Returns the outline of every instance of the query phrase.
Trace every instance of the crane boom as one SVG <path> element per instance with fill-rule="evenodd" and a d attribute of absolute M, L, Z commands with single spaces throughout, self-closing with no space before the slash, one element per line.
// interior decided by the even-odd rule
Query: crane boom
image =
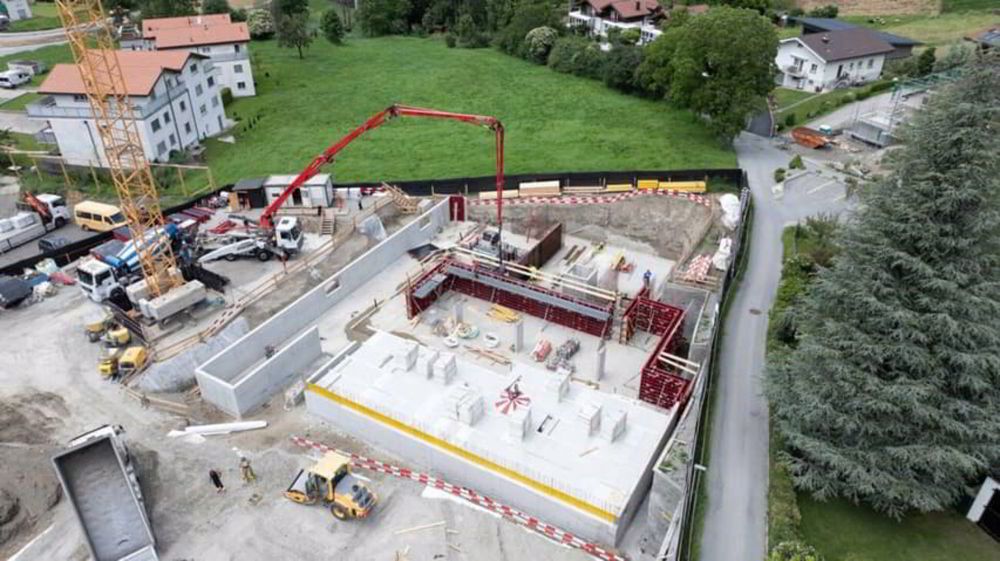
<path fill-rule="evenodd" d="M 424 117 L 459 121 L 488 128 L 495 133 L 495 149 L 498 228 L 502 231 L 502 208 L 504 181 L 504 127 L 497 117 L 457 113 L 394 104 L 376 114 L 330 146 L 310 163 L 275 200 L 266 207 L 260 218 L 261 227 L 268 230 L 273 230 L 273 216 L 286 200 L 299 188 L 318 173 L 326 165 L 332 163 L 336 155 L 353 141 L 363 134 L 380 126 L 390 119 L 401 116 Z"/>
<path fill-rule="evenodd" d="M 145 240 L 148 232 L 162 226 L 164 222 L 154 179 L 144 150 L 120 63 L 117 56 L 113 32 L 99 0 L 56 0 L 61 21 L 84 85 L 85 94 L 92 109 L 95 123 L 117 194 L 133 240 Z M 177 264 L 171 248 L 155 248 L 153 244 L 136 244 L 143 275 L 151 298 L 165 293 L 176 284 L 178 280 L 169 273 Z"/>

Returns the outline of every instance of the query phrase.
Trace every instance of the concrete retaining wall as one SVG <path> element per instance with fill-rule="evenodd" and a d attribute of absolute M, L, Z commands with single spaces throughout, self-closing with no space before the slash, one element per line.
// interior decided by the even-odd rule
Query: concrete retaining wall
<path fill-rule="evenodd" d="M 282 348 L 297 334 L 311 325 L 332 307 L 342 301 L 356 289 L 403 256 L 409 250 L 429 242 L 449 220 L 448 200 L 444 200 L 390 236 L 231 345 L 208 360 L 196 370 L 196 378 L 204 399 L 227 413 L 238 417 L 263 403 L 283 387 L 270 379 L 273 370 L 256 366 L 263 361 L 265 365 L 282 354 Z M 265 349 L 269 346 L 280 350 L 270 359 L 265 360 Z M 264 379 L 255 381 L 255 373 L 261 374 Z M 245 384 L 245 390 L 239 391 L 237 387 Z M 284 383 L 289 383 L 295 377 L 290 377 Z"/>
<path fill-rule="evenodd" d="M 406 459 L 411 466 L 425 466 L 430 472 L 458 485 L 466 486 L 482 494 L 519 509 L 544 521 L 586 539 L 614 546 L 628 525 L 605 521 L 493 472 L 487 470 L 352 411 L 317 393 L 307 390 L 305 396 L 307 410 L 343 432 L 376 447 Z M 626 513 L 625 518 L 630 518 L 631 513 Z"/>

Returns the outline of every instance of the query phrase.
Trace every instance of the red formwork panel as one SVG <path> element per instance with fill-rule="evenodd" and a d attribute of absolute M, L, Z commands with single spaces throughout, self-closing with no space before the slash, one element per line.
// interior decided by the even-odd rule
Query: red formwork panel
<path fill-rule="evenodd" d="M 509 278 L 501 273 L 452 260 L 445 260 L 438 265 L 424 272 L 411 284 L 406 293 L 407 313 L 410 319 L 422 312 L 447 290 L 454 290 L 478 299 L 489 301 L 569 328 L 603 338 L 610 335 L 613 316 L 613 304 L 609 303 L 606 307 L 584 302 L 557 292 Z M 460 267 L 474 272 L 477 277 L 492 277 L 497 278 L 510 285 L 518 285 L 528 289 L 532 292 L 572 303 L 576 305 L 592 308 L 607 315 L 607 320 L 601 320 L 551 304 L 547 304 L 527 296 L 487 285 L 481 282 L 453 275 L 448 275 L 448 280 L 438 289 L 422 298 L 414 296 L 415 289 L 435 274 L 445 272 L 448 266 Z"/>
<path fill-rule="evenodd" d="M 623 316 L 622 327 L 622 343 L 626 342 L 639 330 L 660 336 L 660 340 L 642 368 L 639 392 L 639 398 L 644 401 L 663 408 L 669 408 L 676 404 L 686 402 L 692 387 L 692 381 L 678 375 L 675 369 L 662 366 L 658 358 L 662 352 L 673 352 L 680 343 L 681 327 L 684 313 L 682 309 L 648 298 L 648 291 L 643 290 L 628 306 Z"/>
<path fill-rule="evenodd" d="M 419 274 L 418 278 L 411 282 L 407 289 L 406 294 L 407 315 L 408 319 L 412 319 L 424 311 L 438 299 L 446 290 L 446 288 L 440 288 L 435 290 L 423 298 L 417 298 L 414 294 L 415 290 L 435 274 L 440 273 L 444 266 L 443 262 Z"/>

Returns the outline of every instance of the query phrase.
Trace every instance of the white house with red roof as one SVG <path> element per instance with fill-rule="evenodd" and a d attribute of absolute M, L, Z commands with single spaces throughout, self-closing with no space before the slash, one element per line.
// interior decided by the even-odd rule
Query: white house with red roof
<path fill-rule="evenodd" d="M 174 151 L 186 150 L 198 145 L 204 138 L 219 134 L 225 129 L 226 119 L 220 93 L 221 88 L 211 61 L 207 56 L 186 50 L 168 51 L 123 51 L 116 51 L 147 158 L 151 161 L 166 162 Z M 94 117 L 76 64 L 56 64 L 37 90 L 46 97 L 26 107 L 29 117 L 46 120 L 66 163 L 107 167 L 103 146 L 94 122 Z"/>
<path fill-rule="evenodd" d="M 661 34 L 658 23 L 664 16 L 664 11 L 657 0 L 584 0 L 573 3 L 569 14 L 569 26 L 586 27 L 593 35 L 607 36 L 608 30 L 613 29 L 625 30 L 636 29 L 640 32 L 639 44 L 649 43 Z"/>
<path fill-rule="evenodd" d="M 217 70 L 222 86 L 230 89 L 234 97 L 255 96 L 255 89 L 249 53 L 250 36 L 247 23 L 233 23 L 228 13 L 167 18 L 143 19 L 141 36 L 122 37 L 121 44 L 123 49 L 166 51 L 187 50 L 208 56 Z"/>

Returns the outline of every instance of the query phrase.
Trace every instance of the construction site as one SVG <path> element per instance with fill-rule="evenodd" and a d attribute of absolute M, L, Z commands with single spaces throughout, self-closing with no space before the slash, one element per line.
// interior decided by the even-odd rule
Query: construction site
<path fill-rule="evenodd" d="M 504 174 L 504 126 L 496 117 L 394 105 L 378 113 L 318 154 L 302 172 L 240 181 L 171 213 L 160 210 L 148 165 L 131 132 L 127 103 L 115 103 L 121 84 L 108 35 L 81 33 L 70 42 L 94 89 L 89 101 L 108 118 L 100 129 L 127 227 L 105 242 L 38 263 L 3 281 L 0 393 L 0 556 L 11 559 L 366 559 L 391 561 L 445 559 L 659 559 L 676 548 L 694 467 L 690 454 L 718 329 L 721 296 L 734 272 L 749 208 L 747 190 L 710 194 L 707 179 L 677 180 L 668 172 L 592 174 L 589 181 L 546 178 L 511 181 Z M 398 118 L 445 120 L 484 128 L 494 136 L 496 172 L 489 189 L 452 188 L 417 194 L 374 178 L 361 185 L 334 184 L 328 175 L 336 156 L 358 137 Z M 98 11 L 63 11 L 67 30 L 104 20 Z M 42 223 L 55 220 L 55 206 L 29 194 L 25 198 Z"/>

